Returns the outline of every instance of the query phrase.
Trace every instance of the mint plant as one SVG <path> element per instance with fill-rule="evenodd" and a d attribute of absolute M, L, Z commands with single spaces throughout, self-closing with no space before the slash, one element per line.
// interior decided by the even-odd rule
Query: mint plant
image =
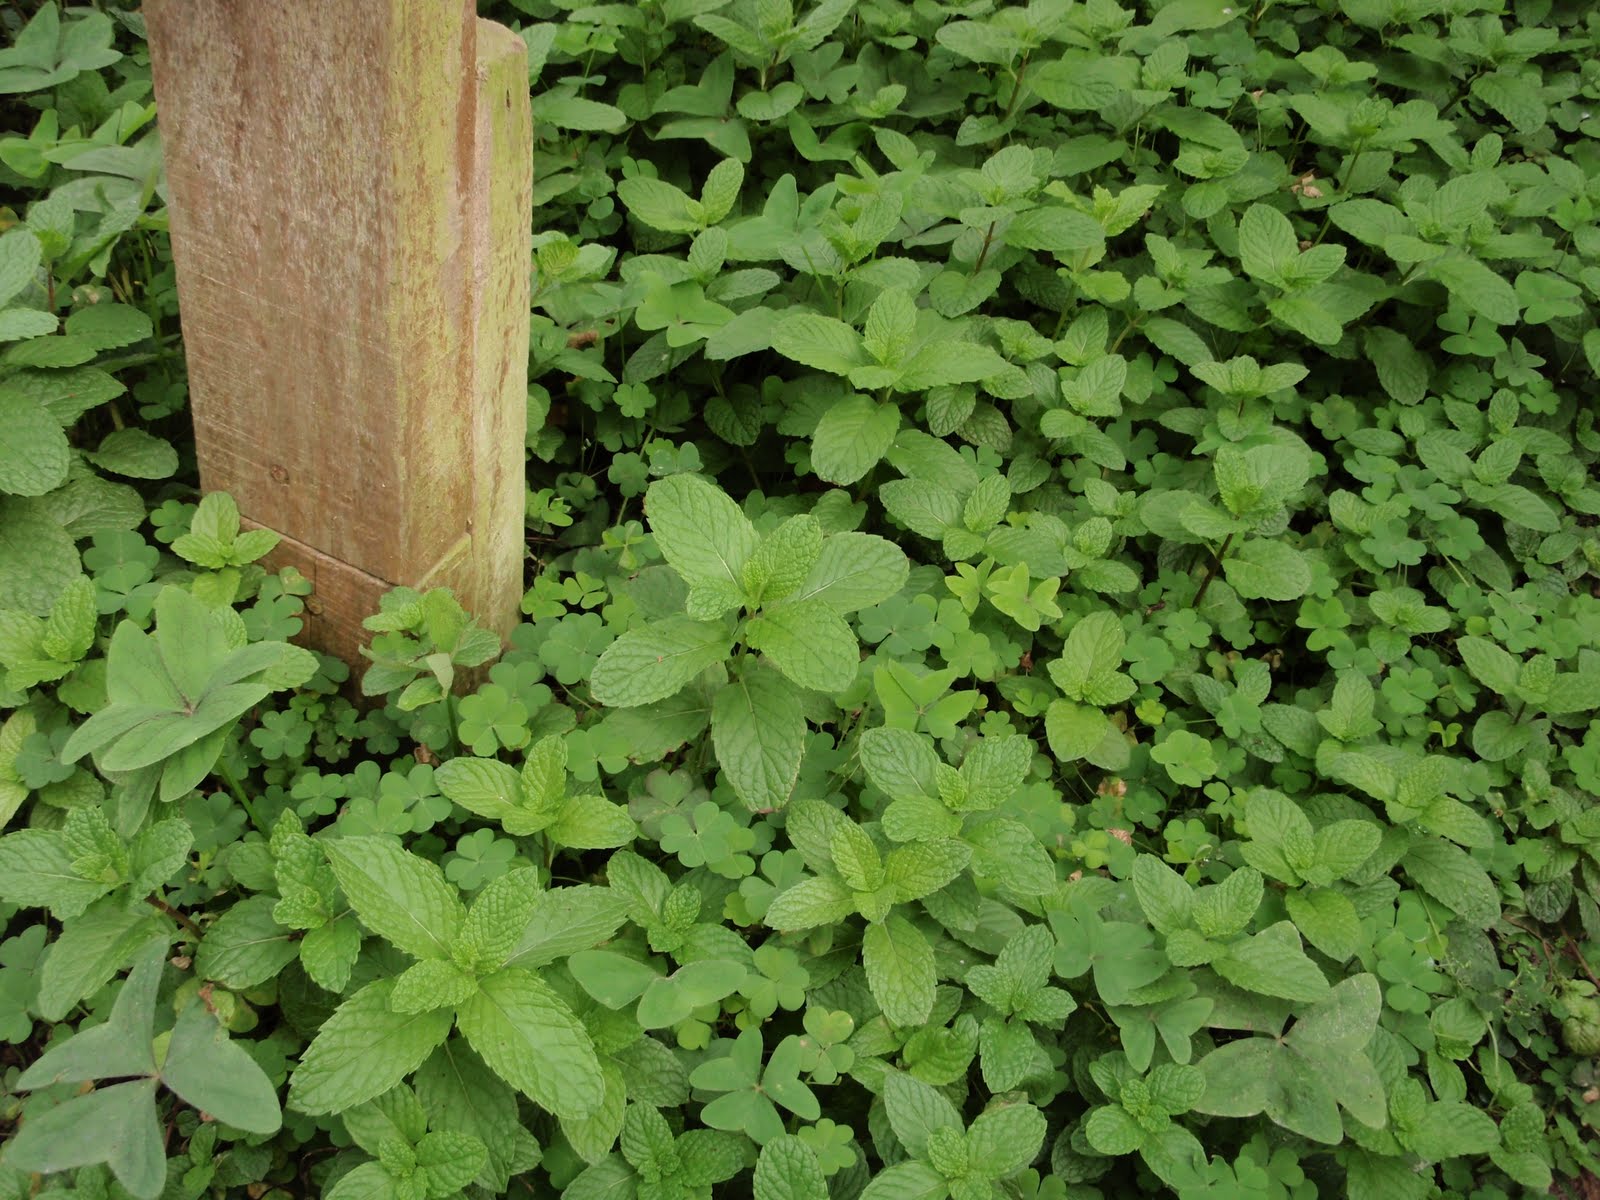
<path fill-rule="evenodd" d="M 395 976 L 366 984 L 333 1012 L 307 1049 L 290 1082 L 291 1101 L 302 1113 L 336 1112 L 377 1098 L 415 1070 L 457 1028 L 490 1069 L 547 1109 L 561 1116 L 587 1117 L 597 1107 L 600 1069 L 591 1037 L 558 994 L 522 963 L 538 963 L 537 953 L 522 947 L 531 925 L 539 921 L 540 895 L 527 875 L 512 873 L 493 882 L 466 908 L 437 865 L 403 851 L 387 839 L 371 836 L 328 840 L 323 848 L 341 890 L 364 927 L 416 961 Z"/>
<path fill-rule="evenodd" d="M 806 736 L 805 700 L 808 690 L 828 695 L 848 690 L 859 671 L 859 644 L 844 616 L 893 595 L 906 582 L 906 556 L 885 539 L 850 531 L 826 532 L 815 516 L 796 515 L 762 536 L 726 494 L 697 476 L 674 475 L 652 484 L 644 500 L 656 547 L 688 587 L 683 611 L 623 632 L 595 664 L 590 687 L 597 702 L 627 709 L 668 701 L 704 671 L 722 667 L 724 680 L 712 699 L 711 733 L 718 760 L 743 804 L 759 812 L 783 807 L 795 787 Z"/>
<path fill-rule="evenodd" d="M 369 619 L 366 655 L 349 665 L 296 648 L 313 582 L 262 564 L 275 540 L 197 478 L 149 51 L 140 14 L 115 1 L 0 9 L 0 971 L 0 1198 L 145 1196 L 845 1200 L 923 1197 L 1438 1200 L 1589 1194 L 1599 1187 L 1600 819 L 1597 423 L 1600 97 L 1590 6 L 1547 0 L 1028 3 L 686 0 L 628 6 L 485 0 L 525 43 L 535 127 L 525 620 L 502 640 L 442 588 L 396 588 Z"/>

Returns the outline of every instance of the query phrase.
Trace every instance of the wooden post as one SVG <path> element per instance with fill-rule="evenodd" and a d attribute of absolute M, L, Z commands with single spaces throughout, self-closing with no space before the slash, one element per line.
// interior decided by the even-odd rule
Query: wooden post
<path fill-rule="evenodd" d="M 515 623 L 522 588 L 525 412 L 530 299 L 532 134 L 524 45 L 510 30 L 475 17 L 471 0 L 146 0 L 146 14 L 167 172 L 168 198 L 202 486 L 232 492 L 247 519 L 284 535 L 271 565 L 295 565 L 314 582 L 307 641 L 358 664 L 363 620 L 391 585 L 448 586 L 481 621 L 504 633 Z"/>

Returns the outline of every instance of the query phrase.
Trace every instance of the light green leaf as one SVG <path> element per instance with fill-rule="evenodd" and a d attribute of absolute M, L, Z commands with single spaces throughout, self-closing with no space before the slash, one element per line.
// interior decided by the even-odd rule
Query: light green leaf
<path fill-rule="evenodd" d="M 1029 1165 L 1042 1148 L 1047 1129 L 1044 1115 L 1030 1103 L 994 1104 L 974 1120 L 967 1134 L 969 1161 L 973 1171 L 993 1179 L 1007 1178 Z"/>
<path fill-rule="evenodd" d="M 1359 917 L 1353 903 L 1345 896 L 1324 887 L 1305 891 L 1290 891 L 1284 898 L 1288 914 L 1307 941 L 1331 958 L 1342 962 L 1355 954 L 1363 942 Z"/>
<path fill-rule="evenodd" d="M 619 1068 L 609 1061 L 601 1061 L 603 1083 L 600 1106 L 586 1118 L 560 1118 L 561 1130 L 568 1142 L 585 1162 L 595 1162 L 604 1159 L 615 1145 L 624 1123 L 627 1104 L 626 1083 Z"/>
<path fill-rule="evenodd" d="M 698 203 L 680 189 L 667 182 L 645 176 L 633 176 L 617 183 L 617 195 L 635 218 L 646 225 L 665 232 L 689 233 L 701 229 L 703 213 Z M 572 107 L 573 98 L 568 97 L 564 106 L 558 106 L 558 115 L 572 116 L 578 115 Z M 596 105 L 597 108 L 611 108 L 606 105 Z"/>
<path fill-rule="evenodd" d="M 324 1200 L 399 1200 L 396 1179 L 377 1161 L 369 1161 L 359 1164 L 341 1176 L 325 1194 Z"/>
<path fill-rule="evenodd" d="M 38 1012 L 48 1021 L 61 1021 L 79 1001 L 93 994 L 130 960 L 137 949 L 159 935 L 169 943 L 174 933 L 171 922 L 152 913 L 133 911 L 115 894 L 97 902 L 67 924 L 51 946 L 50 952 L 39 972 Z"/>
<path fill-rule="evenodd" d="M 1501 909 L 1498 889 L 1486 870 L 1465 851 L 1439 838 L 1423 838 L 1414 843 L 1402 861 L 1405 871 L 1422 889 L 1477 928 L 1486 928 L 1499 918 Z"/>
<path fill-rule="evenodd" d="M 532 104 L 535 122 L 563 129 L 583 131 L 614 131 L 622 129 L 627 123 L 627 117 L 614 106 L 580 97 L 561 93 L 546 92 L 534 95 Z"/>
<path fill-rule="evenodd" d="M 941 1200 L 950 1194 L 947 1181 L 931 1167 L 920 1161 L 906 1161 L 887 1168 L 874 1176 L 860 1195 L 859 1200 Z"/>
<path fill-rule="evenodd" d="M 877 404 L 867 396 L 853 395 L 829 405 L 817 426 L 812 445 L 812 466 L 818 476 L 826 481 L 838 484 L 854 483 L 878 462 L 888 450 L 900 425 L 900 410 L 892 404 Z"/>
<path fill-rule="evenodd" d="M 20 307 L 0 308 L 0 342 L 10 341 L 46 335 L 54 332 L 58 326 L 58 319 L 52 314 L 35 309 Z"/>
<path fill-rule="evenodd" d="M 960 874 L 973 856 L 968 844 L 952 839 L 936 839 L 913 842 L 890 852 L 884 865 L 883 879 L 894 891 L 896 900 L 903 903 L 922 898 L 944 887 Z"/>
<path fill-rule="evenodd" d="M 1189 926 L 1193 904 L 1193 891 L 1187 882 L 1161 860 L 1149 854 L 1142 854 L 1135 860 L 1132 874 L 1135 894 L 1151 925 L 1161 934 L 1169 934 Z"/>
<path fill-rule="evenodd" d="M 353 967 L 360 950 L 362 933 L 354 917 L 346 915 L 306 932 L 299 946 L 300 961 L 309 978 L 320 987 L 336 994 L 342 992 L 348 984 Z"/>
<path fill-rule="evenodd" d="M 1378 847 L 1382 837 L 1381 829 L 1373 822 L 1361 820 L 1345 820 L 1332 823 L 1317 832 L 1313 840 L 1313 858 L 1319 871 L 1332 879 L 1351 877 Z"/>
<path fill-rule="evenodd" d="M 130 346 L 151 336 L 153 332 L 152 320 L 146 313 L 131 305 L 105 301 L 76 309 L 66 320 L 66 333 L 91 341 L 100 351 Z"/>
<path fill-rule="evenodd" d="M 568 960 L 568 968 L 581 987 L 592 997 L 607 1008 L 620 1009 L 634 1002 L 653 982 L 662 977 L 658 969 L 625 954 L 607 950 L 585 950 L 572 955 Z"/>
<path fill-rule="evenodd" d="M 1257 538 L 1245 540 L 1223 563 L 1223 573 L 1228 582 L 1240 596 L 1247 599 L 1294 600 L 1306 594 L 1312 584 L 1312 573 L 1304 557 L 1299 551 L 1284 543 Z"/>
<path fill-rule="evenodd" d="M 770 903 L 764 922 L 770 927 L 781 931 L 802 930 L 836 923 L 856 911 L 854 896 L 837 877 L 821 876 L 803 880 L 782 892 Z"/>
<path fill-rule="evenodd" d="M 371 983 L 343 1002 L 324 1023 L 301 1057 L 290 1081 L 289 1104 L 308 1116 L 335 1113 L 375 1098 L 390 1089 L 418 1067 L 448 1035 L 454 1016 L 447 1008 L 418 1014 L 401 1014 L 390 1011 L 389 1000 L 395 981 L 386 979 Z"/>
<path fill-rule="evenodd" d="M 118 992 L 109 1015 L 104 1022 L 57 1041 L 16 1079 L 18 1089 L 34 1089 L 60 1084 L 156 1073 L 156 1064 L 151 1044 L 156 996 L 165 964 L 166 939 L 150 942 L 137 957 L 134 967 Z"/>
<path fill-rule="evenodd" d="M 537 968 L 607 940 L 626 921 L 626 906 L 621 896 L 610 888 L 587 885 L 563 886 L 540 894 L 506 964 L 529 968 Z"/>
<path fill-rule="evenodd" d="M 1231 938 L 1246 928 L 1260 905 L 1264 890 L 1262 877 L 1254 868 L 1246 866 L 1234 870 L 1218 884 L 1201 889 L 1195 899 L 1193 914 L 1195 925 L 1205 936 L 1213 938 Z"/>
<path fill-rule="evenodd" d="M 48 908 L 59 918 L 75 917 L 109 890 L 112 884 L 101 880 L 84 878 L 74 870 L 74 857 L 59 832 L 39 829 L 23 829 L 0 838 L 0 898 L 20 906 Z"/>
<path fill-rule="evenodd" d="M 814 598 L 786 602 L 778 607 L 763 611 L 746 626 L 746 636 L 750 645 L 764 653 L 784 675 L 800 686 L 831 694 L 848 688 L 855 678 L 860 664 L 859 647 L 854 633 L 839 615 L 822 600 Z"/>
<path fill-rule="evenodd" d="M 475 989 L 474 977 L 451 960 L 423 959 L 414 963 L 398 975 L 389 1002 L 391 1010 L 397 1013 L 416 1013 L 441 1008 L 453 1008 L 470 996 Z"/>
<path fill-rule="evenodd" d="M 892 518 L 913 532 L 930 539 L 940 539 L 953 528 L 964 528 L 961 523 L 963 503 L 957 493 L 942 484 L 923 479 L 910 478 L 890 481 L 879 489 L 879 497 Z"/>
<path fill-rule="evenodd" d="M 38 500 L 0 497 L 0 608 L 18 609 L 41 617 L 47 615 L 60 592 L 83 572 L 73 538 Z"/>
<path fill-rule="evenodd" d="M 836 319 L 802 311 L 796 311 L 783 319 L 773 333 L 772 348 L 786 357 L 810 367 L 844 376 L 869 362 L 862 337 L 856 330 Z"/>
<path fill-rule="evenodd" d="M 7 304 L 34 280 L 43 261 L 42 248 L 38 237 L 26 227 L 15 227 L 0 235 L 0 306 Z"/>
<path fill-rule="evenodd" d="M 718 486 L 696 475 L 673 475 L 652 483 L 646 493 L 645 508 L 656 545 L 671 566 L 690 584 L 700 580 L 726 581 L 738 587 L 743 566 L 759 543 L 754 528 L 736 504 Z"/>
<path fill-rule="evenodd" d="M 1254 278 L 1281 285 L 1286 273 L 1300 255 L 1298 240 L 1287 217 L 1269 205 L 1258 203 L 1252 205 L 1240 220 L 1238 235 L 1241 264 L 1247 274 Z"/>
<path fill-rule="evenodd" d="M 870 990 L 890 1023 L 902 1027 L 914 1027 L 927 1020 L 935 999 L 935 966 L 933 951 L 920 931 L 903 917 L 892 914 L 882 922 L 868 926 L 862 943 L 862 960 Z"/>
<path fill-rule="evenodd" d="M 989 348 L 971 342 L 956 340 L 927 342 L 909 358 L 900 370 L 893 384 L 896 391 L 921 391 L 931 388 L 984 380 L 1004 372 L 1009 364 Z"/>
<path fill-rule="evenodd" d="M 1048 707 L 1045 720 L 1047 741 L 1052 752 L 1058 761 L 1065 763 L 1086 757 L 1106 738 L 1112 727 L 1106 716 L 1097 708 L 1064 700 L 1054 700 Z"/>
<path fill-rule="evenodd" d="M 229 988 L 239 990 L 253 987 L 274 977 L 298 955 L 299 947 L 291 931 L 279 925 L 273 918 L 274 897 L 258 895 L 239 900 L 208 927 L 195 958 L 195 970 L 202 978 L 216 981 Z"/>
<path fill-rule="evenodd" d="M 567 799 L 558 818 L 543 831 L 557 844 L 575 849 L 594 849 L 615 848 L 625 845 L 637 836 L 637 829 L 627 810 L 599 796 L 579 795 Z"/>
<path fill-rule="evenodd" d="M 745 982 L 748 972 L 740 962 L 722 959 L 705 959 L 685 964 L 669 977 L 652 979 L 646 987 L 636 1010 L 636 1019 L 644 1029 L 668 1028 L 688 1019 L 695 1010 L 719 1001 L 739 989 Z"/>
<path fill-rule="evenodd" d="M 1513 285 L 1481 260 L 1459 253 L 1450 253 L 1434 259 L 1421 268 L 1424 273 L 1444 284 L 1454 298 L 1471 311 L 1479 314 L 1497 326 L 1516 323 L 1520 313 L 1520 303 Z"/>
<path fill-rule="evenodd" d="M 589 682 L 596 701 L 614 707 L 636 707 L 665 699 L 675 694 L 707 668 L 725 660 L 733 649 L 733 639 L 724 623 L 694 620 L 674 615 L 627 632 L 606 648 L 593 668 Z"/>
<path fill-rule="evenodd" d="M 785 806 L 795 786 L 804 750 L 806 726 L 800 695 L 794 686 L 775 671 L 759 663 L 751 663 L 718 691 L 713 701 L 711 725 L 713 745 L 723 773 L 744 805 L 755 812 L 773 811 Z"/>
<path fill-rule="evenodd" d="M 815 599 L 842 614 L 880 603 L 902 589 L 909 574 L 909 563 L 903 550 L 885 538 L 854 532 L 845 532 L 825 538 L 816 564 L 792 598 L 796 601 Z"/>
<path fill-rule="evenodd" d="M 415 1148 L 418 1175 L 425 1181 L 427 1197 L 448 1197 L 457 1194 L 477 1177 L 487 1163 L 487 1149 L 482 1140 L 472 1135 L 443 1131 L 431 1131 L 420 1139 Z"/>
<path fill-rule="evenodd" d="M 1045 251 L 1068 260 L 1080 252 L 1096 248 L 1104 242 L 1105 234 L 1099 223 L 1088 214 L 1060 206 L 1042 206 L 1017 214 L 1006 228 L 1004 239 L 1007 245 L 1025 249 Z"/>
<path fill-rule="evenodd" d="M 166 1163 L 155 1100 L 156 1080 L 146 1079 L 97 1089 L 26 1120 L 7 1146 L 7 1163 L 20 1171 L 47 1173 L 65 1171 L 98 1163 L 108 1163 L 120 1184 L 139 1200 L 156 1200 L 166 1176 Z"/>
<path fill-rule="evenodd" d="M 497 821 L 514 812 L 521 805 L 522 785 L 518 772 L 509 765 L 494 760 L 463 756 L 441 764 L 434 773 L 434 780 L 444 795 L 470 812 Z"/>
<path fill-rule="evenodd" d="M 477 894 L 461 927 L 460 954 L 453 955 L 457 960 L 479 971 L 490 970 L 504 964 L 541 905 L 549 901 L 552 894 L 539 890 L 539 872 L 533 867 L 520 867 L 488 882 Z"/>
<path fill-rule="evenodd" d="M 1120 1105 L 1102 1105 L 1091 1110 L 1084 1126 L 1085 1136 L 1091 1147 L 1102 1154 L 1114 1156 L 1129 1154 L 1138 1149 L 1149 1135 L 1145 1129 Z"/>
<path fill-rule="evenodd" d="M 753 1200 L 828 1200 L 829 1193 L 825 1177 L 815 1155 L 809 1146 L 797 1136 L 787 1134 L 768 1141 L 761 1149 L 754 1172 L 753 1185 Z"/>
<path fill-rule="evenodd" d="M 823 544 L 822 527 L 816 518 L 808 514 L 796 514 L 764 537 L 742 573 L 750 599 L 768 603 L 789 597 L 804 583 L 820 558 Z"/>
<path fill-rule="evenodd" d="M 862 735 L 859 752 L 862 765 L 872 783 L 891 798 L 938 795 L 937 775 L 940 763 L 936 753 L 926 737 L 905 729 L 882 727 L 868 730 Z"/>
<path fill-rule="evenodd" d="M 1391 398 L 1403 404 L 1418 404 L 1425 396 L 1431 373 L 1431 362 L 1399 331 L 1380 327 L 1367 330 L 1363 336 L 1363 347 L 1377 374 L 1380 384 Z"/>
<path fill-rule="evenodd" d="M 899 1141 L 915 1157 L 926 1158 L 929 1135 L 940 1129 L 962 1130 L 963 1123 L 956 1109 L 942 1092 L 910 1074 L 892 1070 L 883 1077 L 883 1100 L 890 1125 Z"/>
<path fill-rule="evenodd" d="M 484 1066 L 474 1053 L 457 1037 L 440 1047 L 418 1070 L 415 1079 L 416 1095 L 426 1113 L 428 1127 L 436 1132 L 452 1132 L 474 1136 L 486 1146 L 487 1162 L 477 1180 L 492 1191 L 503 1191 L 522 1154 L 534 1149 L 531 1135 L 524 1129 L 515 1092 Z"/>
<path fill-rule="evenodd" d="M 1316 1002 L 1328 995 L 1329 985 L 1321 971 L 1302 951 L 1298 934 L 1290 922 L 1281 922 L 1244 941 L 1231 946 L 1225 955 L 1213 961 L 1212 965 L 1219 975 L 1239 987 L 1262 994 L 1293 1000 Z"/>
<path fill-rule="evenodd" d="M 339 884 L 364 926 L 417 959 L 448 959 L 466 914 L 456 891 L 437 864 L 405 851 L 392 839 L 374 834 L 325 840 L 323 845 Z"/>
<path fill-rule="evenodd" d="M 143 430 L 131 428 L 112 432 L 103 439 L 95 452 L 87 456 L 96 465 L 111 473 L 139 479 L 166 479 L 177 471 L 179 463 L 177 452 L 170 443 Z"/>
<path fill-rule="evenodd" d="M 30 397 L 13 395 L 0 388 L 0 491 L 26 496 L 41 496 L 66 481 L 69 461 L 69 447 L 65 433 L 55 418 Z"/>
<path fill-rule="evenodd" d="M 232 1042 L 214 1014 L 197 999 L 177 1018 L 160 1072 L 163 1083 L 185 1101 L 222 1122 L 256 1134 L 274 1134 L 281 1126 L 281 1114 L 275 1088 L 255 1060 L 243 1049 Z"/>
<path fill-rule="evenodd" d="M 1481 682 L 1501 696 L 1515 696 L 1521 665 L 1520 661 L 1497 644 L 1485 638 L 1473 636 L 1465 636 L 1457 639 L 1455 645 L 1469 671 Z"/>
<path fill-rule="evenodd" d="M 462 1034 L 493 1071 L 541 1106 L 560 1117 L 583 1119 L 599 1109 L 603 1093 L 603 1079 L 593 1043 L 581 1022 L 552 989 L 530 971 L 510 966 L 481 981 L 478 993 L 460 1007 L 457 1016 Z"/>
<path fill-rule="evenodd" d="M 860 826 L 850 821 L 841 821 L 833 829 L 829 844 L 829 855 L 835 869 L 846 885 L 854 891 L 865 893 L 872 892 L 884 882 L 883 864 L 875 844 Z"/>

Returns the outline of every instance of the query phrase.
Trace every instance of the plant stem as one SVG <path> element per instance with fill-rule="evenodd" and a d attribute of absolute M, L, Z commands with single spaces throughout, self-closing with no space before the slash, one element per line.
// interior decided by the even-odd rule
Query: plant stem
<path fill-rule="evenodd" d="M 448 726 L 454 748 L 459 751 L 462 747 L 458 729 L 458 716 L 456 706 L 456 697 L 451 693 L 447 693 L 444 698 Z"/>
<path fill-rule="evenodd" d="M 1357 142 L 1351 155 L 1337 179 L 1334 189 L 1335 195 L 1330 200 L 1324 211 L 1324 217 L 1313 244 L 1320 245 L 1329 230 L 1331 219 L 1331 208 L 1344 196 L 1347 184 L 1362 156 L 1366 143 L 1364 139 Z"/>
<path fill-rule="evenodd" d="M 1015 109 L 1023 90 L 1023 86 L 1030 60 L 1025 54 L 1013 81 L 1013 93 L 1007 104 L 1002 116 L 1002 122 L 1009 121 Z"/>
<path fill-rule="evenodd" d="M 198 942 L 204 935 L 198 925 L 186 914 L 175 908 L 166 901 L 155 895 L 145 897 L 147 904 L 175 920 Z"/>
<path fill-rule="evenodd" d="M 224 755 L 218 758 L 217 771 L 234 798 L 246 812 L 253 826 L 265 836 L 270 837 L 270 831 L 262 821 L 244 791 L 239 781 L 228 765 Z"/>
<path fill-rule="evenodd" d="M 1192 605 L 1193 609 L 1198 610 L 1202 602 L 1211 582 L 1229 549 L 1234 536 L 1231 532 L 1225 539 L 1212 562 L 1208 567 Z"/>
<path fill-rule="evenodd" d="M 991 222 L 988 227 L 978 255 L 972 269 L 972 275 L 976 275 L 983 267 L 990 249 L 996 223 Z"/>
<path fill-rule="evenodd" d="M 1139 318 L 1130 318 L 1110 347 L 1107 354 L 1115 354 L 1127 336 L 1139 326 L 1140 322 Z"/>

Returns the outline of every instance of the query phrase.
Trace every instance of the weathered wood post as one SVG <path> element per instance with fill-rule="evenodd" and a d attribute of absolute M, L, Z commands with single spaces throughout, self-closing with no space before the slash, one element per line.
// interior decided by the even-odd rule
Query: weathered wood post
<path fill-rule="evenodd" d="M 514 623 L 522 588 L 525 418 L 531 244 L 531 121 L 524 45 L 509 29 L 475 18 L 472 0 L 146 0 L 146 14 L 167 172 L 172 234 L 203 488 L 231 491 L 247 519 L 284 535 L 271 565 L 294 565 L 315 583 L 307 640 L 359 666 L 360 623 L 391 585 L 449 586 L 477 617 L 503 632 Z"/>

